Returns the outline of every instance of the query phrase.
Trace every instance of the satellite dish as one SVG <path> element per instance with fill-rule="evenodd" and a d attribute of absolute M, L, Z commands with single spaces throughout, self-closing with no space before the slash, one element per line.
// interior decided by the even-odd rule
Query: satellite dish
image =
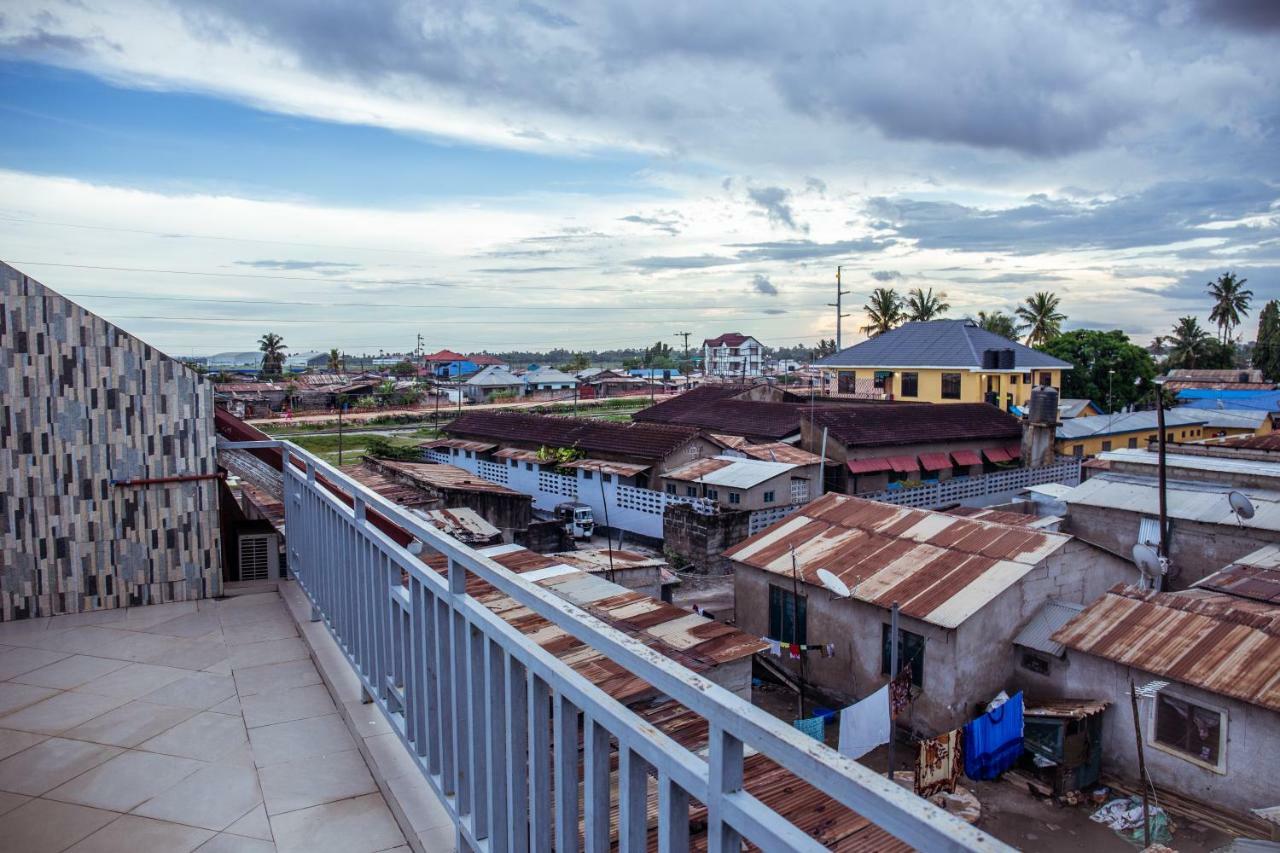
<path fill-rule="evenodd" d="M 1240 492 L 1234 490 L 1229 493 L 1228 498 L 1229 502 L 1234 513 L 1240 521 L 1253 518 L 1255 514 L 1255 509 L 1252 503 L 1247 496 Z"/>
<path fill-rule="evenodd" d="M 1162 566 L 1157 551 L 1153 546 L 1143 543 L 1134 544 L 1132 551 L 1134 561 L 1140 570 L 1144 577 L 1155 578 L 1162 574 Z"/>
<path fill-rule="evenodd" d="M 823 585 L 838 598 L 847 598 L 852 594 L 848 587 L 843 581 L 828 570 L 824 568 L 819 568 L 816 572 L 818 578 Z"/>
<path fill-rule="evenodd" d="M 417 556 L 421 554 L 424 548 L 424 543 L 415 537 L 406 547 L 409 553 L 415 556 Z"/>

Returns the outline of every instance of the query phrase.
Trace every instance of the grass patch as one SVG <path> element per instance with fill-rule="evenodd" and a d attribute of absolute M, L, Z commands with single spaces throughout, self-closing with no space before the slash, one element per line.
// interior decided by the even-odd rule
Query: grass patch
<path fill-rule="evenodd" d="M 414 447 L 422 438 L 397 436 L 389 437 L 367 434 L 355 433 L 342 436 L 342 464 L 352 464 L 359 461 L 370 439 L 382 438 L 395 446 Z M 299 436 L 291 440 L 301 447 L 333 465 L 339 464 L 339 436 L 335 435 Z"/>

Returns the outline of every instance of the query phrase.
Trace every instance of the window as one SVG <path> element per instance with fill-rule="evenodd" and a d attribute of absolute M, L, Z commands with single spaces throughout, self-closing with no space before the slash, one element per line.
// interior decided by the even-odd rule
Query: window
<path fill-rule="evenodd" d="M 1032 384 L 1033 380 L 1033 374 L 1030 372 L 1024 372 L 1022 376 L 1023 376 L 1023 383 L 1028 385 Z"/>
<path fill-rule="evenodd" d="M 763 495 L 763 502 L 767 503 L 771 503 L 775 502 L 775 491 L 765 491 Z"/>
<path fill-rule="evenodd" d="M 699 456 L 699 447 L 696 442 L 691 442 L 686 448 L 685 452 L 687 457 L 694 458 Z"/>
<path fill-rule="evenodd" d="M 778 640 L 782 643 L 795 643 L 803 645 L 807 642 L 807 631 L 806 596 L 795 596 L 791 591 L 782 587 L 770 584 L 769 589 L 769 638 Z"/>
<path fill-rule="evenodd" d="M 1077 444 L 1073 446 L 1072 451 L 1073 456 L 1077 458 L 1082 458 L 1084 454 L 1084 444 Z"/>
<path fill-rule="evenodd" d="M 941 395 L 942 399 L 961 399 L 961 373 L 941 373 Z"/>
<path fill-rule="evenodd" d="M 912 666 L 912 683 L 918 687 L 923 687 L 923 657 L 925 645 L 925 637 L 900 628 L 898 634 L 898 659 L 899 671 L 910 662 Z M 890 675 L 891 652 L 890 643 L 890 624 L 882 624 L 882 664 L 881 671 L 883 675 Z"/>
<path fill-rule="evenodd" d="M 697 497 L 697 488 L 694 486 L 686 486 L 686 495 L 689 497 Z"/>
<path fill-rule="evenodd" d="M 602 473 L 601 478 L 603 482 L 608 483 L 612 482 L 612 475 L 608 473 Z"/>
<path fill-rule="evenodd" d="M 838 371 L 837 376 L 837 389 L 839 393 L 854 393 L 856 390 L 856 371 Z"/>
<path fill-rule="evenodd" d="M 1156 697 L 1152 741 L 1157 745 L 1209 767 L 1219 772 L 1225 772 L 1223 747 L 1226 725 L 1225 712 L 1201 706 L 1161 690 Z"/>
<path fill-rule="evenodd" d="M 593 479 L 594 474 L 591 470 L 587 469 L 581 469 L 582 473 L 582 478 L 585 480 L 589 480 Z"/>
<path fill-rule="evenodd" d="M 873 385 L 876 389 L 883 390 L 893 375 L 891 371 L 875 371 L 873 374 Z"/>
<path fill-rule="evenodd" d="M 809 481 L 804 479 L 794 478 L 791 481 L 790 490 L 792 503 L 804 503 L 808 501 L 810 492 Z"/>
<path fill-rule="evenodd" d="M 901 396 L 906 397 L 918 397 L 918 373 L 914 372 L 905 372 L 901 374 Z"/>
<path fill-rule="evenodd" d="M 718 491 L 714 489 L 707 489 L 706 492 L 706 497 L 712 500 L 718 500 Z"/>
<path fill-rule="evenodd" d="M 1136 449 L 1138 445 L 1138 439 L 1135 437 L 1129 437 L 1127 444 L 1128 448 L 1132 449 Z"/>
<path fill-rule="evenodd" d="M 530 462 L 526 462 L 525 467 L 527 471 L 531 471 L 534 470 L 534 464 Z"/>
<path fill-rule="evenodd" d="M 666 483 L 665 490 L 667 494 L 674 495 L 676 494 L 676 486 L 670 483 Z"/>
<path fill-rule="evenodd" d="M 1104 440 L 1101 445 L 1102 452 L 1104 452 L 1112 450 L 1112 442 L 1109 440 Z"/>
<path fill-rule="evenodd" d="M 1009 384 L 1012 386 L 1016 386 L 1018 383 L 1018 376 L 1015 372 L 1015 374 L 1009 374 Z"/>
<path fill-rule="evenodd" d="M 1047 372 L 1040 372 L 1040 384 L 1043 386 L 1052 386 L 1052 377 L 1051 373 Z"/>
<path fill-rule="evenodd" d="M 735 505 L 740 504 L 741 500 L 740 494 L 736 492 L 730 492 L 728 495 L 728 500 L 731 505 Z"/>
<path fill-rule="evenodd" d="M 1050 663 L 1046 658 L 1028 652 L 1023 654 L 1021 662 L 1022 667 L 1032 672 L 1042 675 L 1049 675 Z"/>

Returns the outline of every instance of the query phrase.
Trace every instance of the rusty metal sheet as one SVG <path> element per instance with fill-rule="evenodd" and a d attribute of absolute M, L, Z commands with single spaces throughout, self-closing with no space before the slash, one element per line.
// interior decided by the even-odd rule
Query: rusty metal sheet
<path fill-rule="evenodd" d="M 1110 704 L 1107 700 L 1059 698 L 1055 699 L 1026 700 L 1023 716 L 1070 718 L 1081 719 L 1104 711 Z"/>

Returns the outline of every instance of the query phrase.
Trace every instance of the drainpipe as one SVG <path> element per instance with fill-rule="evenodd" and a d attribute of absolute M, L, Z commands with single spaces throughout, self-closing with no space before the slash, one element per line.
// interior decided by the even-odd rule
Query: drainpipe
<path fill-rule="evenodd" d="M 111 485 L 119 487 L 133 487 L 212 480 L 216 479 L 221 480 L 226 478 L 226 474 L 222 472 L 211 474 L 195 474 L 153 478 L 115 479 L 110 480 Z"/>

